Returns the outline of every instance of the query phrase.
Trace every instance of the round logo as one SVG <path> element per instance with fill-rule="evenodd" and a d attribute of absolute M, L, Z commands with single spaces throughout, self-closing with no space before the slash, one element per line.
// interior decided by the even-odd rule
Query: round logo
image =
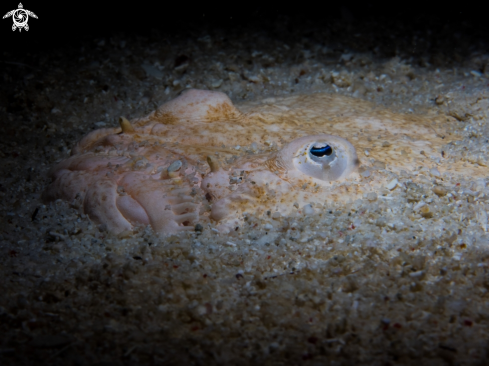
<path fill-rule="evenodd" d="M 28 20 L 28 15 L 25 9 L 16 9 L 13 14 L 12 16 L 14 24 L 18 27 L 20 28 L 25 26 L 27 24 Z"/>

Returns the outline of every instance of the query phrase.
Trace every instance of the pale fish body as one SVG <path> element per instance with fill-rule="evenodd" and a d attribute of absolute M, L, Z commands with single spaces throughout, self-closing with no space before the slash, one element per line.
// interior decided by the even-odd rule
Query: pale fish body
<path fill-rule="evenodd" d="M 451 139 L 451 117 L 436 115 L 421 116 L 397 114 L 360 100 L 336 95 L 316 94 L 275 98 L 235 106 L 224 93 L 189 89 L 178 97 L 164 104 L 146 117 L 131 121 L 121 118 L 121 127 L 96 130 L 85 136 L 72 150 L 72 156 L 56 165 L 51 172 L 53 182 L 44 193 L 44 200 L 63 199 L 69 201 L 81 198 L 84 212 L 96 223 L 117 234 L 130 232 L 137 225 L 150 225 L 158 233 L 166 235 L 194 229 L 195 225 L 214 222 L 220 231 L 225 232 L 241 225 L 246 212 L 279 212 L 283 217 L 311 202 L 318 203 L 352 200 L 388 184 L 388 175 L 364 177 L 358 173 L 360 163 L 362 171 L 378 164 L 388 172 L 413 171 L 427 156 L 440 155 L 440 148 Z M 437 168 L 442 173 L 446 172 L 480 175 L 488 173 L 476 167 L 440 161 Z"/>

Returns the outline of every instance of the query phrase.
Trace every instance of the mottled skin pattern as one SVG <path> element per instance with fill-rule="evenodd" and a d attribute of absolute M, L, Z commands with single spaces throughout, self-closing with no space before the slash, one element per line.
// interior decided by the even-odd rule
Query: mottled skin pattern
<path fill-rule="evenodd" d="M 366 167 L 382 162 L 390 172 L 412 171 L 428 157 L 440 156 L 440 148 L 451 139 L 450 127 L 453 121 L 451 117 L 436 115 L 417 116 L 396 114 L 364 101 L 336 95 L 322 94 L 303 95 L 268 99 L 235 107 L 227 96 L 218 92 L 191 90 L 168 102 L 146 117 L 130 121 L 121 119 L 121 127 L 96 130 L 84 137 L 72 150 L 72 156 L 55 166 L 51 172 L 53 182 L 44 192 L 44 199 L 48 201 L 60 198 L 68 201 L 82 199 L 84 212 L 96 223 L 116 234 L 129 233 L 136 225 L 151 225 L 154 230 L 164 235 L 194 229 L 195 224 L 214 221 L 220 231 L 229 231 L 242 221 L 244 212 L 277 211 L 286 216 L 296 207 L 312 202 L 343 201 L 360 197 L 386 183 L 386 178 L 378 177 L 362 178 L 356 171 L 361 162 Z M 337 159 L 333 165 L 321 165 L 316 174 L 308 152 L 313 144 L 318 142 L 330 145 Z M 477 175 L 483 174 L 478 167 L 440 162 L 437 167 L 441 173 L 446 171 Z"/>

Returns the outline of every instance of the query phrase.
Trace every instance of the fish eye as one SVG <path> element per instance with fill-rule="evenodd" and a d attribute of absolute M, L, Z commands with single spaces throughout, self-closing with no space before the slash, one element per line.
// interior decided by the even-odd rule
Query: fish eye
<path fill-rule="evenodd" d="M 334 181 L 348 176 L 358 165 L 358 158 L 354 146 L 350 144 L 347 140 L 338 136 L 323 134 L 318 135 L 311 135 L 298 138 L 285 145 L 277 154 L 280 165 L 285 167 L 292 172 L 291 177 L 295 174 L 304 175 L 313 178 L 328 182 Z"/>
<path fill-rule="evenodd" d="M 329 145 L 325 144 L 315 144 L 315 145 L 311 147 L 310 152 L 312 155 L 320 158 L 325 156 L 329 156 L 333 153 L 333 149 Z"/>

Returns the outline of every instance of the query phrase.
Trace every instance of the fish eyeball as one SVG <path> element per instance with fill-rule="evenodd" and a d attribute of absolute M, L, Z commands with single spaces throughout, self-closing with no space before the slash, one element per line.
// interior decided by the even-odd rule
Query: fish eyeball
<path fill-rule="evenodd" d="M 324 181 L 333 181 L 345 178 L 358 167 L 359 161 L 355 149 L 351 143 L 341 137 L 330 135 L 323 134 L 307 136 L 292 141 L 288 144 L 280 151 L 281 159 L 289 170 L 295 170 L 305 175 Z"/>

